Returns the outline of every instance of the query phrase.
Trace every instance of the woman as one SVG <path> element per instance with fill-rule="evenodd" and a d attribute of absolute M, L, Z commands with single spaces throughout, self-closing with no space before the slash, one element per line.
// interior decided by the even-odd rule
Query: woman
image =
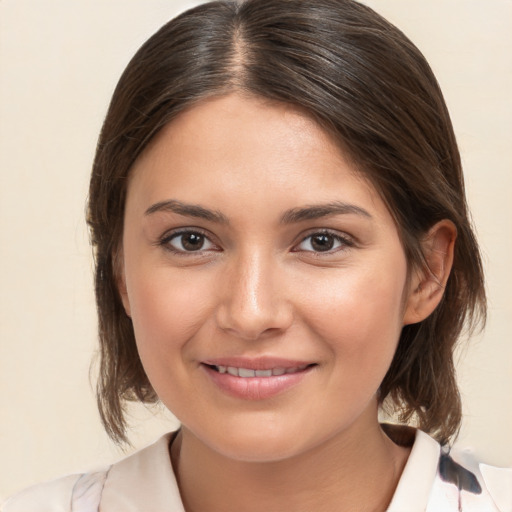
<path fill-rule="evenodd" d="M 98 395 L 103 422 L 112 439 L 125 441 L 124 400 L 161 401 L 181 420 L 182 429 L 112 467 L 38 486 L 13 499 L 4 510 L 102 510 L 286 510 L 506 510 L 507 470 L 459 464 L 440 448 L 456 436 L 461 420 L 460 400 L 454 375 L 453 350 L 463 325 L 474 325 L 486 315 L 480 254 L 468 220 L 460 162 L 451 124 L 439 87 L 422 55 L 403 34 L 366 7 L 350 0 L 253 0 L 242 3 L 217 1 L 187 12 L 166 25 L 140 49 L 119 81 L 101 134 L 91 181 L 88 219 L 96 254 L 96 289 L 100 324 L 101 368 Z M 379 425 L 380 407 L 397 414 L 401 423 L 420 427 Z"/>

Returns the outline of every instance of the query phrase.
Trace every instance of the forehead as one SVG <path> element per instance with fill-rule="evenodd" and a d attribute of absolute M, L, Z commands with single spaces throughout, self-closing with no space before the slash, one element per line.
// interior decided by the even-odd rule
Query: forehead
<path fill-rule="evenodd" d="M 183 200 L 202 203 L 226 202 L 226 197 L 236 194 L 240 202 L 258 197 L 264 202 L 270 192 L 281 192 L 274 197 L 285 207 L 294 207 L 293 201 L 316 203 L 343 199 L 345 195 L 354 200 L 381 202 L 376 191 L 342 150 L 336 140 L 309 116 L 295 107 L 254 97 L 232 94 L 204 100 L 183 112 L 163 129 L 137 161 L 132 170 L 129 193 L 147 196 L 147 202 L 166 199 L 165 195 L 184 194 Z"/>
<path fill-rule="evenodd" d="M 231 94 L 204 99 L 190 106 L 164 127 L 139 158 L 136 165 L 147 158 L 148 153 L 152 153 L 151 159 L 160 153 L 164 144 L 180 147 L 180 153 L 189 156 L 188 151 L 192 152 L 195 159 L 199 156 L 196 152 L 199 147 L 202 153 L 210 152 L 210 155 L 225 155 L 228 151 L 242 147 L 247 151 L 245 161 L 257 159 L 263 145 L 270 151 L 279 147 L 279 151 L 284 151 L 304 157 L 308 152 L 315 152 L 322 148 L 334 147 L 335 141 L 305 112 L 293 105 L 270 100 L 249 94 L 231 93 Z M 332 156 L 344 159 L 342 152 L 333 151 Z M 160 146 L 159 151 L 154 151 L 155 146 Z"/>

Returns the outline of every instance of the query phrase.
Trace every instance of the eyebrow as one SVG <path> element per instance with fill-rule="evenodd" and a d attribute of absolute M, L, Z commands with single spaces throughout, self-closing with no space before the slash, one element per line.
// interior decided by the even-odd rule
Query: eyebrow
<path fill-rule="evenodd" d="M 332 215 L 349 214 L 353 214 L 372 219 L 371 213 L 362 208 L 352 204 L 337 201 L 332 203 L 313 205 L 287 210 L 282 216 L 280 220 L 281 224 L 291 224 L 309 220 L 313 220 Z M 145 212 L 145 216 L 160 212 L 171 212 L 186 216 L 194 217 L 221 224 L 229 224 L 229 220 L 225 215 L 218 211 L 211 210 L 198 205 L 190 204 L 175 200 L 166 200 L 157 203 L 149 207 Z"/>
<path fill-rule="evenodd" d="M 228 224 L 229 222 L 226 216 L 220 212 L 207 209 L 198 205 L 184 203 L 176 200 L 165 200 L 157 203 L 148 208 L 145 213 L 146 216 L 159 212 L 173 212 L 185 216 L 194 217 L 221 224 Z"/>
<path fill-rule="evenodd" d="M 313 220 L 333 215 L 348 214 L 353 214 L 365 217 L 371 219 L 372 217 L 370 213 L 361 207 L 339 201 L 329 203 L 314 205 L 298 208 L 294 208 L 285 212 L 281 218 L 281 223 L 286 224 L 290 224 L 308 220 Z"/>

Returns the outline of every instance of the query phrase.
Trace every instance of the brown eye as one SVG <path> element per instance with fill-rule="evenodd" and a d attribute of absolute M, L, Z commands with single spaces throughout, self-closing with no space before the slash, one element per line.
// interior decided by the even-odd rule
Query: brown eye
<path fill-rule="evenodd" d="M 323 234 L 312 235 L 310 243 L 313 250 L 321 252 L 331 250 L 334 246 L 335 240 L 333 235 Z"/>
<path fill-rule="evenodd" d="M 183 248 L 188 251 L 192 251 L 199 250 L 203 247 L 204 243 L 204 236 L 194 233 L 190 233 L 185 235 L 181 235 Z"/>
<path fill-rule="evenodd" d="M 298 246 L 296 246 L 295 251 L 299 251 L 319 253 L 326 252 L 335 252 L 346 247 L 352 247 L 353 245 L 351 240 L 337 234 L 326 232 L 317 232 L 305 237 Z"/>
<path fill-rule="evenodd" d="M 176 233 L 163 242 L 176 252 L 194 252 L 208 250 L 212 249 L 214 246 L 206 236 L 201 233 L 192 231 L 188 232 Z"/>

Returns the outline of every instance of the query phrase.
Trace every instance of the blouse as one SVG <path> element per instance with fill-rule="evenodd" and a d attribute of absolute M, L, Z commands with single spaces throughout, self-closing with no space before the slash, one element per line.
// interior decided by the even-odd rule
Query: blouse
<path fill-rule="evenodd" d="M 133 454 L 110 466 L 86 473 L 67 476 L 31 487 L 10 498 L 0 510 L 6 512 L 185 512 L 169 453 L 169 446 L 176 434 L 170 433 L 161 438 L 153 444 Z M 444 452 L 436 441 L 418 429 L 415 434 L 412 449 L 387 512 L 512 512 L 512 468 L 499 468 L 479 463 L 470 459 L 464 461 Z"/>

